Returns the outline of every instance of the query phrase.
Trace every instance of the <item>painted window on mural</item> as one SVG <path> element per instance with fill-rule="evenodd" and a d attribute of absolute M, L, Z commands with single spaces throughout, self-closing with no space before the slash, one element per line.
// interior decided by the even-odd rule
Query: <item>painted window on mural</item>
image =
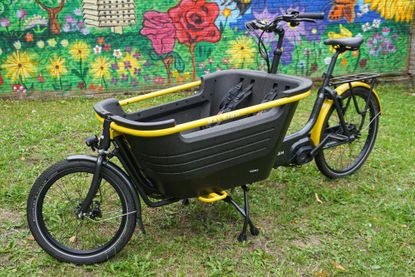
<path fill-rule="evenodd" d="M 188 81 L 208 73 L 233 68 L 244 68 L 264 70 L 265 66 L 256 51 L 255 34 L 249 34 L 244 29 L 244 22 L 253 19 L 268 19 L 292 9 L 308 12 L 325 12 L 327 18 L 318 24 L 302 24 L 294 29 L 285 24 L 286 35 L 281 72 L 313 77 L 320 76 L 326 67 L 332 50 L 321 43 L 326 39 L 361 35 L 365 41 L 360 51 L 346 53 L 340 58 L 336 74 L 361 71 L 392 72 L 406 72 L 407 66 L 411 22 L 414 12 L 414 0 L 315 0 L 312 5 L 306 0 L 281 0 L 277 1 L 255 0 L 184 0 L 178 1 L 156 0 L 152 1 L 122 0 L 0 0 L 0 93 L 5 94 L 11 93 L 28 95 L 50 91 L 58 91 L 63 93 L 82 92 L 86 90 L 99 91 L 136 90 Z M 276 45 L 274 34 L 266 34 L 265 41 L 270 50 Z"/>

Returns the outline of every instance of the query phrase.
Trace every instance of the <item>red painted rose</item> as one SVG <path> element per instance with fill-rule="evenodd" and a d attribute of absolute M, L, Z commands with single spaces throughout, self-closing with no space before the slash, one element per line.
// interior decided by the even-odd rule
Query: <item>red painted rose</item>
<path fill-rule="evenodd" d="M 175 37 L 176 31 L 171 19 L 168 14 L 156 11 L 149 11 L 144 13 L 143 28 L 140 33 L 150 39 L 153 47 L 158 55 L 166 54 L 173 51 L 175 43 Z"/>
<path fill-rule="evenodd" d="M 196 1 L 192 0 L 183 0 L 176 6 L 168 10 L 168 12 L 176 28 L 176 36 L 180 43 L 185 44 L 189 46 L 198 42 L 205 41 L 214 43 L 221 39 L 221 34 L 215 23 L 220 11 L 218 4 L 213 2 L 207 3 L 206 0 L 200 0 Z"/>

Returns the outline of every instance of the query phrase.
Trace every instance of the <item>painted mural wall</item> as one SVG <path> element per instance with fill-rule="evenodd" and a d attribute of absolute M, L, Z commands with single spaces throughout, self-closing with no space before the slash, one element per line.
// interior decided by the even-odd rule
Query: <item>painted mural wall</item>
<path fill-rule="evenodd" d="M 244 30 L 244 21 L 256 19 L 270 19 L 291 9 L 296 9 L 305 12 L 325 12 L 327 19 L 316 24 L 308 23 L 292 28 L 285 24 L 286 35 L 281 71 L 285 73 L 317 77 L 324 71 L 332 53 L 322 42 L 326 39 L 361 35 L 366 40 L 360 51 L 346 53 L 338 61 L 337 74 L 367 71 L 399 73 L 407 72 L 410 38 L 410 28 L 414 13 L 415 0 L 280 0 L 276 1 L 264 0 L 183 0 L 179 1 L 161 0 L 146 1 L 142 0 L 0 0 L 0 94 L 28 94 L 55 91 L 62 93 L 83 93 L 87 91 L 113 91 L 145 89 L 193 80 L 206 73 L 233 68 L 265 69 L 265 65 L 257 54 L 255 35 Z M 273 34 L 266 34 L 265 44 L 272 49 L 276 45 Z"/>

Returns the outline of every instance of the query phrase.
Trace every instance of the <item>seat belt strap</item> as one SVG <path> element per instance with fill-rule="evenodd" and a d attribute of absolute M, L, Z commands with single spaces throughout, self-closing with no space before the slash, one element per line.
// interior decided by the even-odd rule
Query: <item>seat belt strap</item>
<path fill-rule="evenodd" d="M 242 102 L 249 96 L 252 94 L 253 90 L 253 84 L 251 84 L 243 90 L 235 97 L 224 107 L 219 112 L 219 113 L 223 113 L 228 112 L 233 110 Z"/>

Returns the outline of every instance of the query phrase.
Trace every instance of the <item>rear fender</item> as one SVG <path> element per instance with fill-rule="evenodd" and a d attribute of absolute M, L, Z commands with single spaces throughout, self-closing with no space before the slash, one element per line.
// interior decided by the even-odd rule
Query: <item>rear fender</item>
<path fill-rule="evenodd" d="M 316 147 L 320 142 L 320 138 L 323 126 L 326 118 L 333 104 L 333 100 L 326 99 L 324 102 L 319 114 L 316 122 L 311 132 L 311 139 Z M 348 91 L 350 88 L 348 83 L 343 84 L 336 88 L 337 94 L 341 95 Z M 362 82 L 352 82 L 351 85 L 352 88 L 358 87 L 362 87 L 366 88 L 370 90 L 370 85 L 366 83 Z M 382 108 L 379 96 L 377 92 L 373 89 L 373 93 L 377 102 L 381 115 L 382 113 Z"/>

